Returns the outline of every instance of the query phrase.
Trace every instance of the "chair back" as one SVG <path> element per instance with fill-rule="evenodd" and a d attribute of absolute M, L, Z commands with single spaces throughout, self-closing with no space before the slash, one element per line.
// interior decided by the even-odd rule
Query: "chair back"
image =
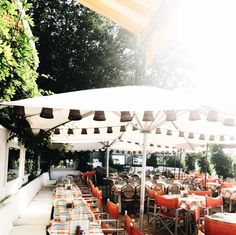
<path fill-rule="evenodd" d="M 128 217 L 127 211 L 125 211 L 124 222 L 124 228 L 127 234 L 129 235 L 133 234 L 131 232 L 131 226 L 133 222 L 132 218 L 129 216 Z"/>
<path fill-rule="evenodd" d="M 153 199 L 155 199 L 155 195 L 157 194 L 160 195 L 164 195 L 164 192 L 162 191 L 157 191 L 153 189 L 149 189 L 148 192 L 148 198 Z"/>
<path fill-rule="evenodd" d="M 97 193 L 97 198 L 100 197 L 102 197 L 102 190 L 98 190 Z"/>
<path fill-rule="evenodd" d="M 91 191 L 93 186 L 94 186 L 92 181 L 91 178 L 88 182 L 88 186 L 90 189 Z"/>
<path fill-rule="evenodd" d="M 229 190 L 225 190 L 224 193 L 221 191 L 221 193 L 222 193 L 224 197 L 225 198 L 229 198 L 227 199 L 231 198 L 232 192 Z"/>
<path fill-rule="evenodd" d="M 180 185 L 176 184 L 173 184 L 169 186 L 168 189 L 168 193 L 175 194 L 180 194 L 181 189 Z"/>
<path fill-rule="evenodd" d="M 124 185 L 128 183 L 128 180 L 123 178 L 120 178 L 116 180 L 115 184 Z"/>
<path fill-rule="evenodd" d="M 157 191 L 161 191 L 165 192 L 166 188 L 164 183 L 158 182 L 159 183 L 155 183 L 152 187 L 152 189 L 156 190 Z"/>
<path fill-rule="evenodd" d="M 102 211 L 103 211 L 103 201 L 101 196 L 100 195 L 97 199 L 98 205 L 99 210 Z"/>
<path fill-rule="evenodd" d="M 236 225 L 235 223 L 231 223 L 222 221 L 215 220 L 210 218 L 206 216 L 205 221 L 205 234 L 208 235 L 232 235 L 236 234 Z"/>
<path fill-rule="evenodd" d="M 130 199 L 134 197 L 135 193 L 135 188 L 134 186 L 130 184 L 128 184 L 124 185 L 121 189 L 121 192 L 123 196 L 127 199 Z"/>
<path fill-rule="evenodd" d="M 178 209 L 179 207 L 179 198 L 177 197 L 173 197 L 169 198 L 165 196 L 163 196 L 156 194 L 155 198 L 155 202 L 158 206 L 167 208 L 168 209 Z"/>
<path fill-rule="evenodd" d="M 135 188 L 136 196 L 136 198 L 140 198 L 141 192 L 141 185 L 137 185 Z M 148 190 L 149 190 L 151 189 L 147 186 L 145 186 L 145 197 L 148 196 Z"/>
<path fill-rule="evenodd" d="M 116 204 L 112 202 L 108 199 L 107 202 L 106 212 L 110 215 L 109 216 L 115 219 L 118 219 L 119 217 L 119 205 L 118 203 Z"/>
<path fill-rule="evenodd" d="M 235 191 L 233 192 L 232 193 L 230 197 L 231 200 L 236 200 L 236 192 Z"/>
<path fill-rule="evenodd" d="M 200 196 L 206 196 L 206 195 L 211 197 L 212 195 L 211 191 L 209 190 L 201 191 L 203 190 L 199 190 L 193 191 L 195 190 L 190 190 L 189 189 L 188 194 L 192 195 L 190 194 L 194 194 Z"/>
<path fill-rule="evenodd" d="M 144 233 L 138 229 L 136 228 L 135 228 L 133 224 L 131 224 L 131 235 L 145 235 L 145 233 Z"/>
<path fill-rule="evenodd" d="M 206 195 L 206 202 L 207 214 L 209 214 L 209 209 L 214 208 L 221 207 L 221 212 L 223 212 L 223 199 L 221 195 L 217 197 L 210 197 Z"/>

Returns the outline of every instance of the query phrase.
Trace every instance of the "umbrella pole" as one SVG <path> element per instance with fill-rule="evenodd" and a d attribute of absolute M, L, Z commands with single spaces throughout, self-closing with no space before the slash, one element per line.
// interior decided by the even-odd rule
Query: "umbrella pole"
<path fill-rule="evenodd" d="M 110 150 L 109 145 L 107 145 L 106 154 L 106 178 L 109 178 L 109 160 Z"/>
<path fill-rule="evenodd" d="M 147 146 L 147 142 L 148 132 L 142 132 L 144 133 L 143 140 L 143 157 L 142 168 L 141 181 L 141 185 L 140 202 L 140 229 L 143 230 L 144 211 L 145 194 L 145 190 L 146 172 L 146 162 Z"/>
<path fill-rule="evenodd" d="M 205 172 L 205 184 L 204 187 L 205 185 L 205 189 L 206 191 L 207 179 L 207 169 L 208 163 L 207 165 L 208 157 L 208 144 L 206 145 L 206 149 L 205 162 L 205 167 L 206 165 Z"/>
<path fill-rule="evenodd" d="M 181 155 L 181 150 L 179 153 L 179 173 L 178 178 L 180 181 L 180 169 Z"/>

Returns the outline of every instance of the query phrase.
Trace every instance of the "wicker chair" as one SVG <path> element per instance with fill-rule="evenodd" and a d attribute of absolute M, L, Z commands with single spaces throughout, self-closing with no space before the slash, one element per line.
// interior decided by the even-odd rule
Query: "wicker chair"
<path fill-rule="evenodd" d="M 131 184 L 128 184 L 124 185 L 121 189 L 121 199 L 122 207 L 122 211 L 123 213 L 125 209 L 126 210 L 130 212 L 131 211 L 135 209 L 134 204 L 136 198 L 135 191 L 136 193 L 135 187 Z"/>
<path fill-rule="evenodd" d="M 162 192 L 166 193 L 166 185 L 164 183 L 160 182 L 156 183 L 152 186 L 152 190 L 153 189 L 157 191 L 164 191 Z"/>
<path fill-rule="evenodd" d="M 171 184 L 173 185 L 169 185 L 168 190 L 167 188 L 168 193 L 175 194 L 180 194 L 181 189 L 180 185 L 176 184 Z"/>

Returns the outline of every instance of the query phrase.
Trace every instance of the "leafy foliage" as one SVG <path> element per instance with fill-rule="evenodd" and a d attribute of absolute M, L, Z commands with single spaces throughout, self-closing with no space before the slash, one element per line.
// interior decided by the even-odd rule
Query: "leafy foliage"
<path fill-rule="evenodd" d="M 197 157 L 198 159 L 198 154 L 194 153 L 186 153 L 185 160 L 186 171 L 194 171 L 195 169 L 195 165 Z"/>
<path fill-rule="evenodd" d="M 114 86 L 134 83 L 134 70 L 135 63 L 134 58 L 136 41 L 132 34 L 103 18 L 97 14 L 78 4 L 73 0 L 69 1 L 57 0 L 53 1 L 31 0 L 33 5 L 32 12 L 32 17 L 34 18 L 35 26 L 32 33 L 40 39 L 36 45 L 39 52 L 40 62 L 38 72 L 43 75 L 38 80 L 39 86 L 45 90 L 50 90 L 56 93 L 84 89 Z"/>
<path fill-rule="evenodd" d="M 175 167 L 182 168 L 183 166 L 183 165 L 180 159 L 175 155 L 173 156 L 168 156 L 166 159 L 166 166 L 171 167 Z"/>
<path fill-rule="evenodd" d="M 232 163 L 232 159 L 228 156 L 225 155 L 221 146 L 219 145 L 212 145 L 210 150 L 211 152 L 211 161 L 218 176 L 223 176 L 223 178 L 230 177 L 234 176 L 233 175 Z"/>
<path fill-rule="evenodd" d="M 40 88 L 46 91 L 51 91 L 56 93 L 76 90 L 115 86 L 128 85 L 151 85 L 166 88 L 189 86 L 189 82 L 183 74 L 182 71 L 188 66 L 186 57 L 181 51 L 176 49 L 176 45 L 169 46 L 166 54 L 156 60 L 148 71 L 145 71 L 143 51 L 136 47 L 136 39 L 134 35 L 129 32 L 81 5 L 77 4 L 75 0 L 66 1 L 62 0 L 47 1 L 43 0 L 30 0 L 33 6 L 31 13 L 35 23 L 33 30 L 34 35 L 40 38 L 36 44 L 39 54 L 40 62 L 38 70 L 40 76 L 38 80 L 38 84 Z"/>
<path fill-rule="evenodd" d="M 26 13 L 31 6 L 26 0 L 20 1 L 15 0 L 11 1 L 7 0 L 1 0 L 0 3 L 0 100 L 12 100 L 32 97 L 40 94 L 36 83 L 36 79 L 38 75 L 36 71 L 38 62 L 37 52 L 33 42 L 35 39 L 30 31 L 28 23 L 32 26 L 33 24 L 31 18 Z M 37 134 L 34 134 L 29 124 L 25 118 L 17 117 L 12 108 L 5 108 L 0 110 L 0 124 L 6 128 L 11 132 L 9 139 L 17 137 L 20 143 L 21 143 L 28 149 L 29 161 L 30 165 L 32 162 L 32 167 L 28 167 L 30 172 L 30 177 L 34 178 L 37 173 L 37 157 L 41 154 L 43 149 L 47 146 L 50 140 L 50 133 L 48 132 L 41 131 Z"/>
<path fill-rule="evenodd" d="M 37 74 L 36 69 L 38 61 L 37 53 L 32 43 L 34 39 L 26 25 L 25 26 L 26 20 L 30 23 L 32 23 L 31 19 L 23 12 L 31 6 L 25 1 L 22 2 L 23 6 L 19 6 L 19 1 L 15 0 L 11 1 L 7 0 L 1 0 L 0 3 L 0 97 L 2 100 L 19 99 L 39 95 L 38 88 L 36 82 Z"/>
<path fill-rule="evenodd" d="M 161 55 L 153 60 L 153 62 L 149 69 L 147 70 L 145 75 L 142 79 L 140 83 L 143 85 L 151 85 L 159 87 L 168 89 L 179 88 L 191 88 L 193 85 L 189 78 L 188 71 L 190 72 L 192 65 L 190 62 L 191 61 L 189 57 L 178 45 L 173 43 L 166 44 L 165 52 Z"/>
<path fill-rule="evenodd" d="M 36 134 L 34 134 L 27 120 L 24 118 L 17 117 L 14 112 L 13 109 L 9 108 L 5 108 L 0 110 L 0 124 L 6 128 L 11 132 L 9 139 L 16 137 L 18 138 L 19 142 L 23 144 L 28 150 L 32 152 L 33 155 L 37 155 L 41 154 L 44 148 L 48 145 L 50 141 L 50 136 L 51 134 L 48 130 L 48 132 L 41 130 Z"/>
<path fill-rule="evenodd" d="M 147 166 L 150 166 L 157 167 L 157 158 L 155 154 L 151 154 L 149 158 L 147 158 L 146 163 Z"/>
<path fill-rule="evenodd" d="M 197 161 L 197 163 L 199 167 L 200 172 L 203 173 L 207 172 L 207 173 L 211 174 L 210 163 L 207 157 L 200 153 L 199 153 Z"/>
<path fill-rule="evenodd" d="M 92 170 L 92 160 L 91 155 L 89 151 L 85 151 L 87 152 L 76 152 L 71 154 L 74 154 L 74 158 L 78 158 L 78 169 L 82 171 L 83 172 L 87 171 Z"/>

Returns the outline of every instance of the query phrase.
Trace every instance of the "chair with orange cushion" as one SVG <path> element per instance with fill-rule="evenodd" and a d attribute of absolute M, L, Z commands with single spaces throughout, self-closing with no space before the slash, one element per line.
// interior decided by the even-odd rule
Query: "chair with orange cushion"
<path fill-rule="evenodd" d="M 106 217 L 106 219 L 103 218 L 99 220 L 101 227 L 102 230 L 104 234 L 111 234 L 120 232 L 124 232 L 124 229 L 120 228 L 119 227 L 119 204 L 117 203 L 118 204 L 111 202 L 108 198 L 106 208 L 106 213 L 95 213 L 95 215 L 105 215 Z"/>
<path fill-rule="evenodd" d="M 103 212 L 103 200 L 101 195 L 103 194 L 99 193 L 97 198 L 97 202 L 91 203 L 89 203 L 90 208 L 95 214 L 95 212 L 100 213 L 98 212 Z M 99 216 L 95 216 L 96 218 Z"/>
<path fill-rule="evenodd" d="M 155 205 L 154 210 L 155 222 L 154 224 L 156 228 L 156 221 L 158 221 L 160 225 L 162 225 L 159 230 L 160 231 L 165 229 L 166 230 L 172 235 L 177 235 L 178 228 L 186 225 L 186 216 L 185 211 L 181 208 L 179 206 L 179 198 L 176 196 L 169 197 L 166 195 L 161 196 L 156 194 L 155 199 Z M 174 225 L 174 234 L 171 230 L 171 227 L 173 227 Z M 157 213 L 157 207 L 159 207 L 159 211 Z"/>
<path fill-rule="evenodd" d="M 234 223 L 226 222 L 213 219 L 207 216 L 206 215 L 205 222 L 205 235 L 235 235 L 236 233 L 236 224 Z"/>
<path fill-rule="evenodd" d="M 96 184 L 96 171 L 86 171 L 88 172 L 83 172 L 83 175 L 82 175 L 84 179 L 84 182 L 88 182 L 90 180 L 95 181 Z"/>
<path fill-rule="evenodd" d="M 83 198 L 85 199 L 87 203 L 91 205 L 91 206 L 96 204 L 98 207 L 98 198 L 99 192 L 101 195 L 101 189 L 100 191 L 97 187 L 93 186 L 92 185 L 91 194 L 83 194 Z"/>
<path fill-rule="evenodd" d="M 153 189 L 148 189 L 147 192 L 147 211 L 148 219 L 148 223 L 151 223 L 153 220 L 154 213 L 155 197 L 156 194 L 161 195 L 165 194 L 164 193 L 164 191 L 160 190 L 162 191 L 157 191 Z M 150 218 L 151 215 L 151 220 Z"/>
<path fill-rule="evenodd" d="M 222 213 L 223 211 L 223 199 L 221 195 L 217 197 L 212 197 L 206 196 L 206 214 L 208 215 L 210 214 L 210 210 L 212 210 L 214 208 L 220 208 Z"/>
<path fill-rule="evenodd" d="M 89 180 L 88 182 L 87 180 L 87 185 L 84 185 L 84 183 L 81 187 L 80 185 L 79 187 L 81 191 L 83 196 L 91 196 L 92 195 L 91 190 L 93 186 L 94 188 L 94 186 L 91 180 Z M 83 175 L 82 177 L 84 177 Z"/>
<path fill-rule="evenodd" d="M 204 227 L 204 219 L 202 219 L 201 215 L 200 217 L 201 211 L 201 210 L 199 206 L 200 205 L 196 205 L 195 210 L 194 208 L 193 218 L 193 222 L 191 227 L 190 234 L 197 235 L 201 233 L 203 233 Z M 193 232 L 192 231 L 192 226 L 194 227 Z"/>
<path fill-rule="evenodd" d="M 124 220 L 124 226 L 125 232 L 129 235 L 133 234 L 131 232 L 131 227 L 134 222 L 134 221 L 127 213 L 127 211 L 125 211 Z"/>
<path fill-rule="evenodd" d="M 135 228 L 133 223 L 131 223 L 131 235 L 145 235 L 145 233 L 136 228 Z"/>

